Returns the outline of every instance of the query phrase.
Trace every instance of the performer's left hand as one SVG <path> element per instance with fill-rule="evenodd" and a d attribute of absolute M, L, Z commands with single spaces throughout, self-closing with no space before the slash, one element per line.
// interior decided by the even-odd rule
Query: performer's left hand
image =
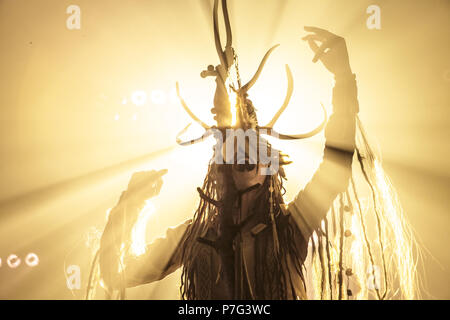
<path fill-rule="evenodd" d="M 347 48 L 344 38 L 343 38 L 323 29 L 315 27 L 305 27 L 304 29 L 308 32 L 313 32 L 302 38 L 303 40 L 307 41 L 309 45 L 315 54 L 313 61 L 314 63 L 320 60 L 329 71 L 337 77 L 344 77 L 352 74 Z"/>

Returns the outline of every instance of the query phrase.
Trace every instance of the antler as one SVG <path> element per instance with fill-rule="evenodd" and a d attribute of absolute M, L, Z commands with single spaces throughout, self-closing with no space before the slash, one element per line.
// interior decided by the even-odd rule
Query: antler
<path fill-rule="evenodd" d="M 327 113 L 325 108 L 322 103 L 321 105 L 324 113 L 324 118 L 321 124 L 311 131 L 309 132 L 300 134 L 292 135 L 281 134 L 274 130 L 272 126 L 258 127 L 258 130 L 263 130 L 267 132 L 263 132 L 260 134 L 265 134 L 279 139 L 282 140 L 292 140 L 303 139 L 311 137 L 317 134 L 321 131 L 322 131 L 325 126 L 328 118 Z M 281 114 L 281 108 L 274 118 L 276 122 L 276 120 L 278 113 Z"/>
<path fill-rule="evenodd" d="M 189 115 L 192 119 L 198 123 L 206 130 L 207 130 L 211 127 L 207 125 L 197 117 L 195 115 L 189 108 L 184 100 L 181 96 L 179 87 L 179 83 L 177 81 L 176 86 L 176 91 L 179 99 L 184 109 Z M 187 128 L 188 127 L 184 128 L 187 129 Z"/>
<path fill-rule="evenodd" d="M 200 73 L 203 78 L 210 76 L 214 76 L 217 85 L 214 100 L 214 107 L 211 111 L 215 116 L 217 127 L 212 127 L 207 125 L 194 115 L 181 96 L 178 83 L 176 84 L 177 94 L 184 109 L 194 121 L 200 124 L 205 130 L 204 134 L 199 138 L 184 142 L 179 139 L 179 136 L 186 132 L 190 125 L 184 128 L 177 136 L 177 142 L 181 145 L 190 145 L 204 140 L 212 134 L 215 129 L 223 129 L 231 127 L 231 108 L 228 94 L 226 86 L 226 81 L 235 56 L 232 44 L 232 34 L 227 5 L 227 0 L 222 0 L 222 8 L 224 19 L 227 39 L 225 48 L 223 50 L 220 36 L 218 18 L 218 10 L 219 0 L 214 0 L 213 16 L 214 34 L 216 50 L 220 61 L 219 65 L 215 67 L 210 65 L 207 70 Z M 250 110 L 242 108 L 247 107 L 246 102 L 247 93 L 257 81 L 270 55 L 279 45 L 275 45 L 264 56 L 255 74 L 247 84 L 237 89 L 234 88 L 240 102 L 237 105 L 237 118 L 241 118 L 256 125 L 251 127 L 260 130 L 265 130 L 260 134 L 266 134 L 284 140 L 303 139 L 313 136 L 322 130 L 327 122 L 327 116 L 325 108 L 322 105 L 324 113 L 324 119 L 320 125 L 310 132 L 294 135 L 281 134 L 272 129 L 276 122 L 287 107 L 292 96 L 293 90 L 293 77 L 288 65 L 286 65 L 286 71 L 288 82 L 288 87 L 285 99 L 281 107 L 267 125 L 263 127 L 257 126 L 256 115 L 254 115 L 254 122 L 246 118 Z M 241 81 L 238 79 L 239 87 Z"/>
<path fill-rule="evenodd" d="M 214 3 L 213 14 L 214 34 L 216 50 L 220 60 L 220 64 L 214 68 L 211 64 L 207 69 L 200 74 L 204 78 L 210 76 L 215 76 L 217 86 L 214 101 L 214 107 L 211 111 L 215 115 L 214 119 L 216 120 L 219 127 L 226 127 L 231 125 L 231 112 L 229 99 L 225 83 L 228 77 L 228 73 L 233 61 L 234 55 L 234 51 L 232 47 L 232 34 L 230 21 L 227 6 L 227 0 L 222 0 L 222 8 L 227 36 L 225 49 L 222 48 L 220 37 L 218 18 L 218 4 L 219 0 L 215 0 Z M 180 95 L 178 82 L 177 84 L 177 94 L 184 109 L 194 121 L 198 123 L 206 130 L 209 130 L 211 127 L 207 125 L 194 115 Z M 177 142 L 181 145 L 188 145 L 202 141 L 210 135 L 207 131 L 201 137 L 183 143 L 178 137 L 184 133 L 189 126 L 187 127 L 181 131 L 177 137 Z"/>
<path fill-rule="evenodd" d="M 273 129 L 276 122 L 287 107 L 289 103 L 292 96 L 294 83 L 292 73 L 288 65 L 286 65 L 286 73 L 288 81 L 288 87 L 285 99 L 282 106 L 280 108 L 269 123 L 263 127 L 258 127 L 259 130 L 265 130 L 266 132 L 265 134 L 278 138 L 282 140 L 292 140 L 303 139 L 311 137 L 315 135 L 321 131 L 325 127 L 327 120 L 327 113 L 325 107 L 321 104 L 324 114 L 324 119 L 321 124 L 311 131 L 306 133 L 299 134 L 293 135 L 288 135 L 279 133 Z"/>
<path fill-rule="evenodd" d="M 215 68 L 208 67 L 209 72 L 203 72 L 202 76 L 216 76 L 216 91 L 214 99 L 214 108 L 210 111 L 216 116 L 214 117 L 219 127 L 223 127 L 230 126 L 232 116 L 230 103 L 226 85 L 227 80 L 230 68 L 233 63 L 234 55 L 234 51 L 232 47 L 232 34 L 227 5 L 227 0 L 222 0 L 222 10 L 223 12 L 227 39 L 225 49 L 223 49 L 221 44 L 218 20 L 218 0 L 214 0 L 214 5 L 213 14 L 214 34 L 216 50 L 220 60 L 220 64 Z"/>
<path fill-rule="evenodd" d="M 268 51 L 265 55 L 262 61 L 259 66 L 257 71 L 253 77 L 247 84 L 243 86 L 241 90 L 244 92 L 246 92 L 255 84 L 259 77 L 264 67 L 266 62 L 270 55 L 279 45 L 280 44 L 278 44 L 269 49 Z"/>
<path fill-rule="evenodd" d="M 214 34 L 216 48 L 221 64 L 224 68 L 228 70 L 231 65 L 229 59 L 231 57 L 227 57 L 227 48 L 231 48 L 232 40 L 232 34 L 230 22 L 228 13 L 227 4 L 227 0 L 222 0 L 222 9 L 224 16 L 226 31 L 227 39 L 226 43 L 225 52 L 222 48 L 220 37 L 218 22 L 218 0 L 214 0 L 214 5 L 213 14 Z"/>
<path fill-rule="evenodd" d="M 278 119 L 287 107 L 289 103 L 292 96 L 293 90 L 293 77 L 290 69 L 288 65 L 286 65 L 286 73 L 288 81 L 288 87 L 286 97 L 282 106 L 281 107 L 272 119 L 265 127 L 269 127 L 272 128 L 275 124 Z"/>
<path fill-rule="evenodd" d="M 181 140 L 179 137 L 185 133 L 187 131 L 191 124 L 188 124 L 186 127 L 177 134 L 176 141 L 179 145 L 184 146 L 192 145 L 203 141 L 213 134 L 215 132 L 210 128 L 206 130 L 205 130 L 204 134 L 198 138 L 186 141 Z"/>

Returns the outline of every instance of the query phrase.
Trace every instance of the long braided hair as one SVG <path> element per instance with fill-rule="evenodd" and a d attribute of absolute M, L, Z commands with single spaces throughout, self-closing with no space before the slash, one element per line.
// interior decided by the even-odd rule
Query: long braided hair
<path fill-rule="evenodd" d="M 309 299 L 380 299 L 411 299 L 420 298 L 421 283 L 417 271 L 417 263 L 421 256 L 420 246 L 416 241 L 413 231 L 403 212 L 398 196 L 382 166 L 380 157 L 376 155 L 370 145 L 365 131 L 358 116 L 357 119 L 356 163 L 348 188 L 336 198 L 319 229 L 315 231 L 310 239 L 310 249 L 311 277 L 306 284 L 310 288 Z"/>
<path fill-rule="evenodd" d="M 267 176 L 261 188 L 263 189 L 256 203 L 255 211 L 267 225 L 271 225 L 270 214 L 271 210 L 277 216 L 276 223 L 271 226 L 276 229 L 276 233 L 266 232 L 268 236 L 264 237 L 262 247 L 269 248 L 274 248 L 274 241 L 279 242 L 279 250 L 270 250 L 274 253 L 261 255 L 260 261 L 255 262 L 261 272 L 259 276 L 263 279 L 264 287 L 258 298 L 265 299 L 287 299 L 295 296 L 293 278 L 289 273 L 293 270 L 282 267 L 290 264 L 303 281 L 303 258 L 300 251 L 295 244 L 295 231 L 281 212 L 281 207 L 284 203 L 283 198 L 285 191 L 282 183 L 286 178 L 282 166 L 291 163 L 279 152 L 280 167 L 277 173 L 272 176 Z M 227 233 L 226 226 L 230 221 L 234 204 L 238 194 L 233 182 L 231 172 L 231 165 L 217 164 L 211 159 L 202 188 L 198 188 L 200 199 L 199 205 L 193 217 L 191 226 L 186 232 L 182 241 L 182 259 L 183 263 L 180 288 L 181 298 L 189 300 L 206 298 L 198 296 L 195 279 L 199 266 L 197 259 L 200 244 L 197 240 L 210 226 Z"/>
<path fill-rule="evenodd" d="M 277 216 L 274 234 L 263 238 L 261 245 L 265 248 L 275 249 L 275 240 L 279 241 L 279 250 L 265 250 L 274 254 L 265 254 L 257 263 L 264 288 L 262 296 L 256 297 L 262 299 L 286 299 L 294 297 L 290 292 L 294 293 L 292 271 L 300 275 L 303 287 L 308 289 L 308 298 L 319 299 L 411 299 L 419 297 L 420 283 L 417 272 L 417 260 L 421 258 L 420 246 L 416 241 L 411 227 L 403 213 L 398 197 L 382 167 L 380 161 L 371 148 L 361 122 L 358 117 L 356 156 L 362 175 L 362 179 L 357 179 L 355 167 L 348 189 L 337 197 L 331 207 L 327 217 L 309 239 L 309 252 L 302 252 L 295 244 L 298 233 L 286 220 L 280 212 L 283 204 L 285 174 L 282 165 L 289 163 L 280 161 L 280 169 L 278 173 L 266 179 L 256 208 L 270 226 L 270 195 L 272 194 L 272 210 Z M 195 239 L 211 226 L 219 226 L 225 223 L 231 212 L 227 205 L 234 203 L 236 191 L 231 178 L 230 167 L 216 164 L 211 160 L 203 186 L 199 191 L 201 198 L 191 226 L 186 233 L 182 245 L 183 270 L 180 288 L 182 299 L 198 299 L 203 297 L 197 296 L 194 278 L 197 271 L 196 258 L 200 243 Z M 367 198 L 361 195 L 365 183 L 368 187 Z M 305 280 L 305 267 L 312 270 Z M 283 268 L 289 261 L 294 268 Z"/>

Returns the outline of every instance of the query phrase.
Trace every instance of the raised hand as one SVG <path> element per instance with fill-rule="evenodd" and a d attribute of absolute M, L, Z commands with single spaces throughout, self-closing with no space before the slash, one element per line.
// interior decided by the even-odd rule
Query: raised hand
<path fill-rule="evenodd" d="M 166 174 L 168 170 L 164 169 L 156 172 L 155 170 L 137 172 L 133 174 L 129 183 L 126 192 L 126 196 L 127 200 L 131 200 L 135 203 L 140 203 L 146 200 L 158 195 L 160 191 L 163 184 L 162 176 Z"/>
<path fill-rule="evenodd" d="M 141 211 L 145 205 L 145 201 L 158 195 L 163 184 L 162 176 L 167 173 L 166 169 L 158 171 L 153 170 L 137 172 L 132 175 L 126 191 L 122 195 L 118 204 L 111 211 L 109 218 L 109 222 L 105 230 L 114 231 L 116 234 L 114 241 L 121 243 L 126 240 Z M 116 233 L 121 231 L 120 235 Z"/>
<path fill-rule="evenodd" d="M 329 71 L 337 77 L 341 77 L 349 75 L 352 73 L 349 62 L 349 58 L 346 44 L 344 38 L 336 35 L 326 30 L 320 28 L 308 26 L 304 28 L 306 32 L 312 32 L 301 39 L 307 41 L 312 50 L 315 54 L 313 61 L 314 63 L 320 60 Z"/>

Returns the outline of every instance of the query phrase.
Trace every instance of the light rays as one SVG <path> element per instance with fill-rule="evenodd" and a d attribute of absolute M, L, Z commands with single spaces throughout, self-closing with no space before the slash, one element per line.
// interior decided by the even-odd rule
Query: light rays
<path fill-rule="evenodd" d="M 100 18 L 85 25 L 84 40 L 67 32 L 55 7 L 30 4 L 25 12 L 19 3 L 11 3 L 0 15 L 0 38 L 8 49 L 1 52 L 0 64 L 6 75 L 0 79 L 2 113 L 1 122 L 1 159 L 0 246 L 2 259 L 0 297 L 53 298 L 70 298 L 62 276 L 62 258 L 90 226 L 96 225 L 100 231 L 104 223 L 104 209 L 115 204 L 130 172 L 144 168 L 155 159 L 148 155 L 114 167 L 88 166 L 93 163 L 107 163 L 115 154 L 95 147 L 95 143 L 109 143 L 125 159 L 129 154 L 125 150 L 128 145 L 157 138 L 132 130 L 152 124 L 152 132 L 166 132 L 177 128 L 178 106 L 161 106 L 150 111 L 151 123 L 144 123 L 140 114 L 136 121 L 124 121 L 132 117 L 113 112 L 106 101 L 101 109 L 95 106 L 95 97 L 101 91 L 111 96 L 139 88 L 170 87 L 179 76 L 195 89 L 185 88 L 197 106 L 202 106 L 199 115 L 209 115 L 213 85 L 193 79 L 209 63 L 214 63 L 216 55 L 206 49 L 212 41 L 211 0 L 198 1 L 196 6 L 181 0 L 173 2 L 153 1 L 132 7 L 115 1 L 107 11 L 101 10 L 103 0 L 81 6 L 89 16 Z M 382 187 L 381 197 L 387 201 L 385 227 L 396 241 L 387 247 L 396 254 L 388 263 L 399 267 L 404 295 L 411 298 L 413 292 L 410 248 L 400 231 L 405 229 L 401 217 L 406 215 L 437 258 L 423 261 L 429 272 L 425 275 L 436 298 L 448 297 L 449 255 L 445 247 L 448 242 L 449 175 L 448 152 L 445 146 L 448 136 L 448 81 L 441 76 L 446 72 L 448 28 L 448 4 L 432 5 L 427 2 L 411 1 L 382 7 L 383 29 L 375 33 L 364 27 L 365 9 L 371 1 L 315 1 L 249 1 L 229 1 L 242 73 L 245 78 L 249 75 L 260 52 L 258 46 L 268 47 L 276 40 L 282 44 L 250 95 L 257 108 L 260 122 L 266 122 L 276 109 L 284 92 L 282 65 L 290 63 L 296 83 L 292 105 L 280 119 L 278 125 L 294 132 L 320 120 L 313 112 L 322 100 L 328 105 L 333 80 L 320 66 L 311 64 L 309 55 L 299 42 L 303 25 L 313 24 L 342 34 L 348 42 L 352 66 L 357 76 L 362 115 L 379 141 L 400 197 L 405 211 L 401 216 L 395 211 L 398 199 L 391 194 L 389 181 L 380 172 L 376 177 Z M 157 164 L 175 166 L 160 196 L 155 200 L 156 214 L 163 217 L 162 227 L 174 223 L 167 216 L 189 216 L 197 182 L 202 180 L 208 159 L 211 149 L 209 144 L 196 149 L 169 151 L 170 156 Z M 306 182 L 320 161 L 323 140 L 318 138 L 311 142 L 273 144 L 290 156 L 294 163 L 286 168 L 288 179 L 286 201 L 293 197 Z M 10 253 L 43 248 L 39 266 L 33 271 L 17 268 L 15 273 L 10 272 L 4 260 Z M 361 256 L 367 256 L 363 243 L 353 240 L 350 249 L 354 257 L 352 267 L 363 287 L 357 298 L 364 298 L 367 272 L 359 263 Z M 145 296 L 152 298 L 164 296 L 168 286 L 164 282 L 152 286 L 157 290 Z M 360 221 L 353 215 L 349 225 L 356 238 L 363 233 Z M 75 251 L 73 261 L 88 261 L 83 252 Z M 182 198 L 179 204 L 162 205 L 174 196 Z M 77 167 L 87 172 L 98 167 L 96 171 L 79 177 Z M 40 23 L 43 17 L 56 28 L 50 29 Z M 30 192 L 22 192 L 35 186 L 45 186 Z M 332 260 L 336 261 L 337 250 L 332 248 Z M 4 198 L 18 192 L 22 194 L 13 198 Z M 31 34 L 26 25 L 35 25 Z M 363 204 L 362 212 L 370 209 Z M 369 240 L 377 240 L 372 233 Z M 165 112 L 167 118 L 158 117 Z"/>

